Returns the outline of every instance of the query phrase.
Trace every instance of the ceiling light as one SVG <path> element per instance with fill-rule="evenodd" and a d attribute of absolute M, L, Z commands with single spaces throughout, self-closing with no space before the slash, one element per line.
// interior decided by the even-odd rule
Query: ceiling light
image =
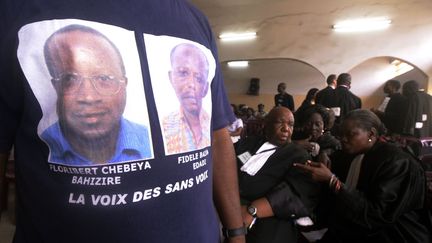
<path fill-rule="evenodd" d="M 227 63 L 229 67 L 247 67 L 248 65 L 248 61 L 231 61 Z"/>
<path fill-rule="evenodd" d="M 392 21 L 390 19 L 381 17 L 383 18 L 376 18 L 360 19 L 344 21 L 338 23 L 332 26 L 333 29 L 338 32 L 357 32 L 368 31 L 379 30 L 387 28 L 391 23 Z"/>
<path fill-rule="evenodd" d="M 224 41 L 229 41 L 244 40 L 248 40 L 256 38 L 256 32 L 246 32 L 242 33 L 227 33 L 219 35 L 219 38 Z"/>

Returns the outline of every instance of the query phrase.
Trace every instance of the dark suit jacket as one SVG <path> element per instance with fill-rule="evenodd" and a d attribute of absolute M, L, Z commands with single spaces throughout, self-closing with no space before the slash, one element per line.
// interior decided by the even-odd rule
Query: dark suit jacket
<path fill-rule="evenodd" d="M 346 115 L 349 111 L 356 109 L 360 109 L 362 105 L 361 103 L 361 99 L 355 95 L 347 88 L 343 86 L 338 86 L 334 91 L 335 96 L 334 103 L 331 107 L 340 107 L 340 116 L 336 118 L 336 123 L 340 123 L 341 121 Z"/>
<path fill-rule="evenodd" d="M 414 94 L 408 98 L 408 103 L 407 112 L 405 116 L 405 119 L 403 131 L 405 134 L 409 134 L 418 137 L 425 137 L 432 136 L 432 97 L 428 94 L 422 91 L 419 91 Z M 415 129 L 416 123 L 422 123 L 422 128 Z M 423 119 L 426 118 L 426 120 Z"/>
<path fill-rule="evenodd" d="M 402 134 L 403 130 L 404 122 L 407 110 L 407 98 L 401 94 L 399 93 L 394 93 L 396 94 L 392 94 L 384 112 L 384 114 L 383 121 L 390 134 L 393 133 Z"/>
<path fill-rule="evenodd" d="M 327 87 L 321 90 L 316 94 L 315 99 L 315 103 L 318 104 L 322 105 L 328 108 L 331 108 L 334 102 L 334 90 L 332 87 L 328 86 Z"/>
<path fill-rule="evenodd" d="M 312 181 L 308 175 L 293 167 L 293 163 L 298 162 L 298 163 L 305 162 L 309 157 L 308 153 L 301 147 L 295 144 L 291 143 L 279 148 L 269 158 L 263 167 L 258 172 L 255 176 L 251 176 L 242 171 L 238 170 L 240 194 L 243 204 L 247 204 L 252 201 L 262 197 L 266 197 L 270 203 L 275 216 L 266 218 L 261 218 L 257 219 L 256 224 L 247 235 L 247 242 L 276 243 L 297 242 L 297 230 L 294 223 L 294 219 L 310 215 L 317 202 L 318 197 L 319 185 Z M 247 151 L 252 155 L 258 150 L 265 141 L 264 139 L 256 137 L 248 137 L 237 142 L 236 147 L 236 154 L 239 155 Z M 242 162 L 238 161 L 239 169 L 242 165 Z"/>

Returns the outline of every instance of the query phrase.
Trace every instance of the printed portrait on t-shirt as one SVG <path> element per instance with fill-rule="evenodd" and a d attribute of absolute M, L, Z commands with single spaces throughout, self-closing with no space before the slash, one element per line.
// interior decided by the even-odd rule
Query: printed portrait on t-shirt
<path fill-rule="evenodd" d="M 164 143 L 165 154 L 169 155 L 188 152 L 208 147 L 211 142 L 211 91 L 210 87 L 215 73 L 215 60 L 210 50 L 199 44 L 188 40 L 167 36 L 157 36 L 145 34 L 144 38 L 152 85 L 157 109 L 162 132 Z"/>
<path fill-rule="evenodd" d="M 150 127 L 139 57 L 133 32 L 114 26 L 80 20 L 69 19 L 43 21 L 29 24 L 20 29 L 19 36 L 18 59 L 33 92 L 41 107 L 43 114 L 38 126 L 38 134 L 49 147 L 48 161 L 52 163 L 77 166 L 83 166 L 126 162 L 153 158 Z"/>

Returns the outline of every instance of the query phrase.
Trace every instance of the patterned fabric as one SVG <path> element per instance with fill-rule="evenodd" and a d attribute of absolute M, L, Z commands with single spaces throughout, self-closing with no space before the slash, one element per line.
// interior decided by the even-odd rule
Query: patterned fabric
<path fill-rule="evenodd" d="M 165 144 L 166 154 L 172 154 L 186 152 L 195 150 L 210 146 L 210 116 L 203 110 L 201 110 L 199 119 L 201 126 L 201 136 L 197 142 L 195 139 L 193 133 L 184 115 L 183 110 L 180 110 L 180 112 L 173 112 L 168 115 L 163 121 L 164 138 Z"/>

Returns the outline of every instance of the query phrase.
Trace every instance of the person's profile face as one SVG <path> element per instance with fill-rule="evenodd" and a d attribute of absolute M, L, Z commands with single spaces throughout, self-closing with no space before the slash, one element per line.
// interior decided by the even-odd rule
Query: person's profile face
<path fill-rule="evenodd" d="M 103 138 L 113 132 L 118 131 L 119 123 L 121 117 L 123 113 L 126 101 L 126 93 L 125 89 L 127 81 L 121 67 L 121 59 L 108 41 L 101 37 L 90 33 L 78 31 L 74 31 L 57 35 L 49 46 L 55 73 L 52 81 L 58 95 L 57 106 L 57 110 L 61 127 L 66 136 L 72 136 L 87 140 L 91 140 Z"/>
<path fill-rule="evenodd" d="M 358 123 L 353 119 L 347 119 L 342 123 L 341 130 L 341 142 L 343 150 L 347 153 L 352 154 L 357 154 L 365 152 L 371 145 L 368 141 L 370 137 L 370 133 L 358 125 Z"/>
<path fill-rule="evenodd" d="M 177 49 L 173 55 L 171 61 L 172 65 L 171 70 L 169 73 L 170 80 L 180 103 L 185 112 L 198 115 L 202 106 L 202 99 L 206 96 L 208 89 L 208 84 L 207 80 L 208 74 L 208 64 L 204 53 L 196 47 L 186 45 Z"/>
<path fill-rule="evenodd" d="M 280 109 L 274 116 L 270 118 L 272 120 L 269 122 L 270 128 L 266 130 L 268 131 L 267 137 L 269 142 L 275 145 L 281 146 L 291 141 L 292 134 L 294 125 L 294 117 L 292 113 L 287 109 Z"/>

